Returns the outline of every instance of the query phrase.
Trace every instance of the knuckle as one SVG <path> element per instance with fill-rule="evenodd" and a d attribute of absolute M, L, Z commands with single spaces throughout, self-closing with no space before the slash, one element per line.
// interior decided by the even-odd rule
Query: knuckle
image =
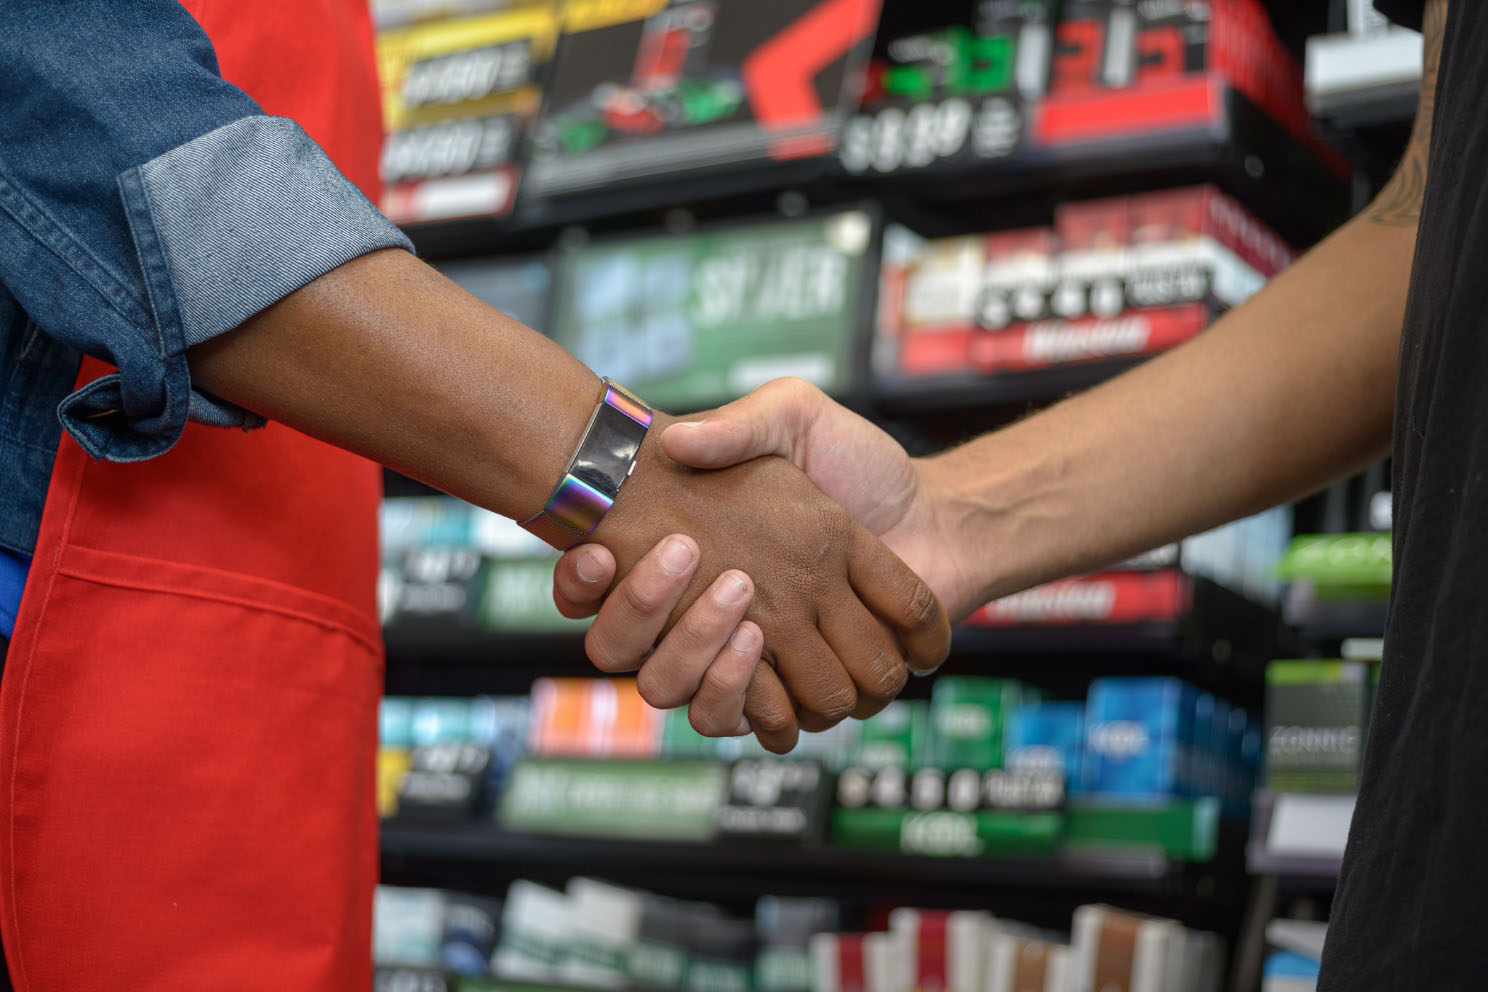
<path fill-rule="evenodd" d="M 697 696 L 715 699 L 725 699 L 736 696 L 741 696 L 747 686 L 747 682 L 731 677 L 724 666 L 715 664 L 710 666 L 703 674 Z"/>
<path fill-rule="evenodd" d="M 848 687 L 830 690 L 812 702 L 812 710 L 832 726 L 852 715 L 857 706 L 858 701 L 856 692 Z"/>
<path fill-rule="evenodd" d="M 623 607 L 633 616 L 637 618 L 648 619 L 653 617 L 667 606 L 667 589 L 661 581 L 645 581 L 645 576 L 633 575 L 629 580 L 622 584 L 620 594 Z"/>
<path fill-rule="evenodd" d="M 876 662 L 874 672 L 866 689 L 866 694 L 885 701 L 895 698 L 904 688 L 908 680 L 908 671 L 902 659 L 896 655 L 890 656 L 884 655 Z"/>
<path fill-rule="evenodd" d="M 902 618 L 907 628 L 917 630 L 930 630 L 939 625 L 941 614 L 941 606 L 937 597 L 922 581 L 916 581 L 903 607 Z"/>
<path fill-rule="evenodd" d="M 703 707 L 691 706 L 688 711 L 688 719 L 690 724 L 696 732 L 706 737 L 721 737 L 727 735 L 729 728 L 723 727 L 723 721 L 711 713 L 707 712 Z"/>
<path fill-rule="evenodd" d="M 597 623 L 590 627 L 585 636 L 585 652 L 593 665 L 601 670 L 610 673 L 623 671 L 625 667 L 623 660 L 619 658 L 607 634 L 605 625 Z"/>
<path fill-rule="evenodd" d="M 772 704 L 754 709 L 748 715 L 749 722 L 756 732 L 773 736 L 783 735 L 794 731 L 796 724 L 795 716 L 789 709 Z"/>
<path fill-rule="evenodd" d="M 672 709 L 688 701 L 688 696 L 685 690 L 669 672 L 665 672 L 653 661 L 645 664 L 637 674 L 637 690 L 642 699 L 651 706 L 658 709 Z"/>

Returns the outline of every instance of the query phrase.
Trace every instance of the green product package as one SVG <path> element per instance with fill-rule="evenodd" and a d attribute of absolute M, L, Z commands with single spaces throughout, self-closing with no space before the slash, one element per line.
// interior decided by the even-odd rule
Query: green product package
<path fill-rule="evenodd" d="M 685 986 L 689 960 L 686 951 L 677 946 L 650 941 L 641 940 L 630 949 L 626 971 L 636 986 L 655 989 L 677 989 Z"/>
<path fill-rule="evenodd" d="M 800 948 L 766 947 L 758 953 L 755 968 L 755 992 L 807 992 L 811 987 L 811 959 L 808 951 Z"/>
<path fill-rule="evenodd" d="M 1356 791 L 1370 701 L 1369 667 L 1365 663 L 1336 660 L 1284 660 L 1271 662 L 1267 669 L 1266 728 L 1266 787 L 1277 792 L 1322 792 L 1345 793 Z"/>
<path fill-rule="evenodd" d="M 727 794 L 727 767 L 719 763 L 681 760 L 659 761 L 604 759 L 568 759 L 527 757 L 516 765 L 497 809 L 497 821 L 506 829 L 524 832 L 649 840 L 712 840 L 717 831 L 718 816 Z"/>
<path fill-rule="evenodd" d="M 1353 533 L 1324 535 L 1303 535 L 1294 538 L 1276 568 L 1276 575 L 1285 581 L 1310 583 L 1322 596 L 1380 598 L 1387 595 L 1391 581 L 1392 567 L 1391 536 L 1387 533 Z"/>
<path fill-rule="evenodd" d="M 921 700 L 895 700 L 883 710 L 862 723 L 855 764 L 866 768 L 899 767 L 914 769 L 920 767 L 928 757 L 930 730 L 930 704 Z"/>
<path fill-rule="evenodd" d="M 1025 690 L 1018 682 L 1007 679 L 957 676 L 939 679 L 933 688 L 931 706 L 931 744 L 928 764 L 948 770 L 967 768 L 982 771 L 1003 768 L 1004 735 L 1012 714 L 1025 698 Z"/>
<path fill-rule="evenodd" d="M 566 619 L 558 611 L 552 599 L 553 574 L 557 558 L 544 556 L 532 558 L 491 559 L 483 563 L 484 580 L 478 611 L 478 622 L 482 628 L 493 631 L 542 633 L 561 631 L 581 631 L 587 621 Z"/>

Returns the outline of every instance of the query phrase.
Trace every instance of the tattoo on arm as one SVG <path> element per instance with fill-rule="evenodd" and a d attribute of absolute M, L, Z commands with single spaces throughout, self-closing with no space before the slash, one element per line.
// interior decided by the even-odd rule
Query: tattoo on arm
<path fill-rule="evenodd" d="M 1449 0 L 1427 0 L 1423 21 L 1423 67 L 1419 103 L 1413 130 L 1405 153 L 1395 173 L 1364 213 L 1364 218 L 1371 222 L 1388 226 L 1411 227 L 1419 222 L 1425 190 L 1439 67 Z"/>

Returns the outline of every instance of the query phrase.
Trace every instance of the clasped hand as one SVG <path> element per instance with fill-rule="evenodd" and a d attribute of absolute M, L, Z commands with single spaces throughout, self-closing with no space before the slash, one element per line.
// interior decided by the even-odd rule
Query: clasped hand
<path fill-rule="evenodd" d="M 567 552 L 555 573 L 555 601 L 566 616 L 598 615 L 586 638 L 586 650 L 594 664 L 609 672 L 637 671 L 641 695 L 654 706 L 668 708 L 688 704 L 693 726 L 710 737 L 754 732 L 766 748 L 783 753 L 795 745 L 798 730 L 822 730 L 847 717 L 870 717 L 900 692 L 909 673 L 936 669 L 949 651 L 949 622 L 940 598 L 964 587 L 944 550 L 941 529 L 924 508 L 916 466 L 893 439 L 799 380 L 779 380 L 697 422 L 657 416 L 631 480 L 590 543 Z"/>

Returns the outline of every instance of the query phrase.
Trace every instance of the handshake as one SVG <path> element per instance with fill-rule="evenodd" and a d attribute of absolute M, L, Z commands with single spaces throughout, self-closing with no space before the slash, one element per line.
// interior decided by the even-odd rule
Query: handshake
<path fill-rule="evenodd" d="M 775 380 L 736 402 L 688 422 L 657 414 L 621 496 L 587 543 L 567 551 L 555 572 L 554 596 L 560 610 L 570 618 L 598 614 L 585 642 L 589 658 L 605 672 L 637 671 L 640 694 L 655 707 L 688 706 L 693 727 L 710 737 L 754 733 L 765 747 L 783 753 L 794 746 L 799 730 L 820 731 L 848 717 L 865 718 L 880 710 L 901 691 L 909 675 L 933 672 L 949 653 L 950 617 L 960 618 L 979 605 L 981 591 L 962 566 L 957 546 L 957 509 L 949 488 L 935 483 L 935 460 L 914 460 L 885 433 L 800 380 Z"/>

